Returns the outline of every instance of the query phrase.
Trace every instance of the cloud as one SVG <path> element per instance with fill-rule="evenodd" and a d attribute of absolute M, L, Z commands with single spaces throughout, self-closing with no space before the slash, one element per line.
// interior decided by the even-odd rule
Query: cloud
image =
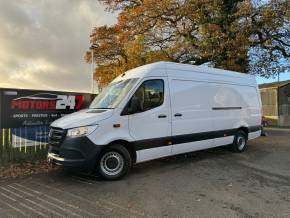
<path fill-rule="evenodd" d="M 38 1 L 32 0 L 10 1 L 1 0 L 0 15 L 0 87 L 12 87 L 36 89 L 64 90 L 75 91 L 90 91 L 90 65 L 83 60 L 84 52 L 89 48 L 89 35 L 93 26 L 110 25 L 114 23 L 116 19 L 115 15 L 105 12 L 103 6 L 99 4 L 96 0 L 66 0 L 56 1 L 46 0 Z"/>

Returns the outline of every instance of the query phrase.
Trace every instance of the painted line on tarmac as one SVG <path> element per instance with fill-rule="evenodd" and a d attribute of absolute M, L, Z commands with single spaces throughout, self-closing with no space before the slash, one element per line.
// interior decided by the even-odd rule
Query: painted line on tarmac
<path fill-rule="evenodd" d="M 102 207 L 106 207 L 106 208 L 111 211 L 115 210 L 112 208 L 117 208 L 130 213 L 133 214 L 140 216 L 147 216 L 142 212 L 140 212 L 136 210 L 129 208 L 123 206 L 103 199 L 100 199 L 96 201 L 96 205 L 97 204 Z M 79 196 L 75 195 L 71 193 L 68 193 L 62 190 L 49 186 L 45 187 L 47 188 L 51 188 L 63 193 L 68 194 L 81 200 L 84 200 L 91 204 L 92 204 L 91 202 L 86 199 L 83 198 Z M 47 186 L 42 184 L 38 183 L 36 183 L 39 185 L 45 186 Z M 104 204 L 107 204 L 109 207 L 104 206 Z M 127 213 L 126 215 L 128 216 Z"/>
<path fill-rule="evenodd" d="M 84 198 L 79 196 L 72 193 L 67 192 L 57 188 L 50 186 L 46 185 L 36 182 L 33 181 L 33 183 L 34 183 L 41 186 L 46 187 L 46 188 L 55 190 L 59 192 L 61 192 L 65 194 L 69 195 L 82 201 L 84 201 L 94 206 L 97 206 L 94 204 L 90 201 Z M 110 211 L 113 211 L 113 208 L 107 207 L 103 205 L 102 206 L 99 202 L 99 204 L 98 207 L 99 206 Z"/>
<path fill-rule="evenodd" d="M 62 210 L 63 211 L 65 210 L 60 207 L 45 200 L 35 196 L 31 194 L 24 191 L 18 189 L 10 185 L 7 186 L 17 191 L 27 195 L 31 197 L 33 197 L 47 204 L 53 205 L 53 206 L 58 208 Z M 42 204 L 39 204 L 31 200 L 27 199 L 26 200 L 28 201 L 33 204 L 34 204 L 43 209 L 49 212 L 50 213 L 54 214 L 58 216 L 63 217 L 64 215 L 57 212 L 41 205 Z M 66 211 L 64 212 L 68 212 L 70 211 Z"/>
<path fill-rule="evenodd" d="M 3 207 L 4 205 L 3 206 L 3 201 L 0 200 L 0 217 L 14 217 L 10 214 L 14 214 L 15 213 L 14 209 L 12 213 L 11 212 L 11 208 Z"/>
<path fill-rule="evenodd" d="M 12 201 L 16 202 L 17 200 L 3 193 L 0 193 L 1 195 L 7 198 Z"/>
<path fill-rule="evenodd" d="M 93 217 L 97 215 L 91 213 L 87 211 L 85 211 L 76 206 L 73 205 L 65 202 L 59 199 L 46 194 L 42 192 L 37 191 L 33 189 L 27 187 L 19 184 L 18 183 L 14 183 L 14 185 L 18 185 L 17 186 L 25 189 L 29 191 L 33 192 L 37 194 L 45 197 L 53 201 L 55 201 L 61 204 L 62 204 L 67 207 L 72 208 L 76 210 L 78 210 L 79 213 L 83 213 Z M 50 204 L 54 204 L 54 205 L 56 204 L 52 203 Z M 58 208 L 62 208 L 60 207 L 58 206 Z M 63 208 L 63 209 L 67 211 L 67 210 Z M 76 214 L 77 216 L 79 215 L 77 214 Z M 72 211 L 71 213 L 73 213 Z"/>
<path fill-rule="evenodd" d="M 62 204 L 67 207 L 74 208 L 72 209 L 78 210 L 79 213 L 84 213 L 90 216 L 95 216 L 95 215 L 89 212 L 87 212 L 81 209 L 80 208 L 73 205 L 67 203 L 63 201 L 53 197 L 41 192 L 37 191 L 36 191 L 32 189 L 16 183 L 13 184 L 16 185 L 27 190 L 35 193 L 39 195 L 41 195 L 53 201 L 60 202 L 58 203 Z M 43 199 L 42 200 L 55 207 L 56 207 L 61 210 L 71 214 L 78 217 L 82 217 L 82 216 L 71 211 L 66 209 L 59 206 L 54 203 L 47 201 Z M 39 199 L 38 196 L 37 198 Z"/>
<path fill-rule="evenodd" d="M 20 198 L 34 205 L 39 206 L 36 202 L 34 202 L 31 200 L 27 199 L 24 197 L 8 189 L 1 187 L 1 189 L 7 192 Z M 19 204 L 26 208 L 31 210 L 35 213 L 36 213 L 41 216 L 49 218 L 50 217 L 41 212 L 36 210 L 36 209 L 31 208 L 30 206 L 25 204 L 21 202 L 19 202 Z M 16 199 L 15 200 L 18 202 Z"/>
<path fill-rule="evenodd" d="M 84 201 L 94 206 L 99 206 L 108 210 L 112 211 L 115 209 L 111 207 L 113 206 L 116 209 L 123 209 L 123 211 L 129 212 L 132 214 L 130 215 L 129 215 L 126 213 L 119 210 L 118 212 L 128 217 L 132 217 L 133 214 L 138 215 L 140 216 L 142 213 L 137 212 L 138 214 L 135 213 L 134 210 L 129 209 L 120 205 L 118 205 L 112 202 L 109 205 L 108 202 L 110 201 L 99 200 L 95 201 L 96 205 L 93 204 L 92 202 L 86 199 L 74 194 L 66 192 L 60 189 L 58 189 L 54 187 L 42 184 L 41 183 L 32 181 L 32 183 L 42 186 L 48 189 L 52 189 L 65 194 L 69 195 L 82 201 Z M 106 204 L 107 204 L 107 206 L 103 205 Z M 143 214 L 142 216 L 144 216 Z"/>
<path fill-rule="evenodd" d="M 33 211 L 31 212 L 35 213 L 40 216 L 43 217 L 49 218 L 48 216 L 39 211 L 38 211 L 35 209 L 24 203 L 20 202 L 15 199 L 13 201 L 18 203 L 20 205 L 28 210 Z M 23 198 L 24 200 L 28 200 L 24 198 L 16 193 L 13 192 L 5 188 L 1 187 L 1 189 L 7 192 L 20 198 Z M 11 196 L 10 198 L 7 199 L 11 200 Z"/>
<path fill-rule="evenodd" d="M 30 218 L 29 217 L 29 216 L 19 209 L 13 206 L 12 205 L 1 200 L 0 199 L 0 203 L 3 205 L 5 205 L 15 211 L 20 214 L 24 217 Z M 5 210 L 4 213 L 6 213 L 8 215 Z M 3 208 L 4 210 L 6 209 L 4 208 Z"/>

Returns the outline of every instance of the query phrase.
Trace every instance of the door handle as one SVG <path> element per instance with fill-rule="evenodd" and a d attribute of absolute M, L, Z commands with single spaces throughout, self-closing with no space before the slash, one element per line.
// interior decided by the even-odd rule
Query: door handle
<path fill-rule="evenodd" d="M 160 114 L 159 116 L 158 114 L 158 118 L 164 118 L 168 117 L 164 114 Z"/>
<path fill-rule="evenodd" d="M 181 117 L 183 115 L 181 113 L 177 113 L 173 115 L 176 117 Z"/>

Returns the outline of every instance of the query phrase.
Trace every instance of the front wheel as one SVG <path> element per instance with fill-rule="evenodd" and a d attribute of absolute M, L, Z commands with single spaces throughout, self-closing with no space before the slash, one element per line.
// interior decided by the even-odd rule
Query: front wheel
<path fill-rule="evenodd" d="M 126 175 L 130 171 L 132 164 L 132 160 L 130 155 L 127 149 L 121 145 L 111 145 L 102 152 L 99 158 L 97 165 L 98 171 L 101 176 L 105 179 L 110 180 L 116 180 L 121 178 Z"/>
<path fill-rule="evenodd" d="M 232 145 L 231 146 L 231 150 L 235 152 L 242 152 L 246 150 L 247 146 L 247 134 L 243 131 L 238 131 L 235 136 L 234 139 L 234 141 Z"/>

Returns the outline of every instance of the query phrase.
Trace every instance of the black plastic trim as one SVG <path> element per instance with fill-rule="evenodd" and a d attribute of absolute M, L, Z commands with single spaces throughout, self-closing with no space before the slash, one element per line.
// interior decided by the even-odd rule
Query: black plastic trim
<path fill-rule="evenodd" d="M 242 107 L 213 107 L 212 110 L 238 110 L 242 109 Z"/>
<path fill-rule="evenodd" d="M 238 130 L 238 128 L 233 128 L 235 129 L 230 129 L 214 131 L 205 132 L 188 134 L 172 136 L 164 137 L 160 138 L 148 139 L 136 141 L 133 143 L 136 150 L 136 151 L 141 150 L 159 147 L 166 146 L 170 146 L 173 144 L 179 144 L 206 140 L 225 137 L 230 136 L 234 136 Z M 249 132 L 253 132 L 261 130 L 261 125 L 257 125 L 259 126 L 254 126 L 248 127 Z"/>
<path fill-rule="evenodd" d="M 68 160 L 61 163 L 57 163 L 66 166 L 81 168 L 91 169 L 95 166 L 96 160 L 103 147 L 103 145 L 97 145 L 93 143 L 90 139 L 85 136 L 86 137 L 65 137 L 65 138 L 61 145 L 59 146 L 50 145 L 49 149 L 49 153 L 53 153 L 58 155 L 66 160 Z"/>
<path fill-rule="evenodd" d="M 262 125 L 258 125 L 256 126 L 252 126 L 248 127 L 250 133 L 251 132 L 255 132 L 261 130 L 262 130 Z"/>

